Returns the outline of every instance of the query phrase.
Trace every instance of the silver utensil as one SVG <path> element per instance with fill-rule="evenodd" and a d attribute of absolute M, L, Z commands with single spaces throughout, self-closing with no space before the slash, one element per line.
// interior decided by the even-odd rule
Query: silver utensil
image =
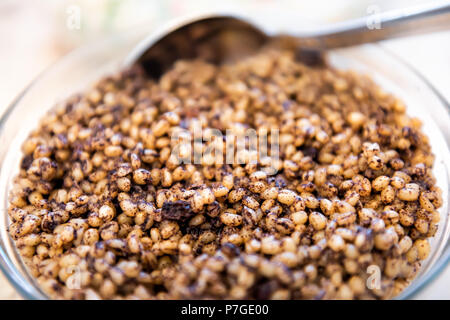
<path fill-rule="evenodd" d="M 236 15 L 207 15 L 175 22 L 144 39 L 131 53 L 126 60 L 126 64 L 141 63 L 151 77 L 157 78 L 177 60 L 199 58 L 215 63 L 220 63 L 235 59 L 253 53 L 275 36 L 268 34 L 247 19 Z M 450 1 L 427 3 L 423 5 L 378 13 L 356 19 L 333 24 L 329 24 L 312 31 L 302 31 L 284 36 L 291 39 L 295 39 L 297 44 L 308 60 L 315 61 L 316 53 L 324 50 L 355 45 L 403 36 L 415 35 L 428 32 L 443 30 L 450 30 Z"/>

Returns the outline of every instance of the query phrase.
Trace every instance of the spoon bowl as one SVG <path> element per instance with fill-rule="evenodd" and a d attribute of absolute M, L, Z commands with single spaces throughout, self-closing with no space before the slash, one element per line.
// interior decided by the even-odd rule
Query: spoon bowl
<path fill-rule="evenodd" d="M 214 63 L 220 63 L 230 61 L 243 56 L 248 55 L 256 51 L 269 40 L 268 36 L 254 25 L 236 17 L 228 16 L 205 16 L 186 21 L 178 27 L 170 28 L 165 35 L 152 35 L 142 41 L 131 54 L 127 60 L 131 63 L 135 61 L 141 64 L 150 76 L 157 78 L 173 64 L 177 59 L 192 59 L 197 58 Z"/>
<path fill-rule="evenodd" d="M 159 78 L 177 59 L 200 59 L 215 63 L 221 63 L 231 61 L 253 53 L 270 40 L 271 36 L 245 18 L 234 15 L 216 15 L 212 14 L 192 18 L 178 22 L 151 35 L 142 41 L 131 53 L 124 64 L 130 65 L 137 62 L 142 65 L 150 77 Z M 323 26 L 310 31 L 297 32 L 284 37 L 294 40 L 294 44 L 303 50 L 308 50 L 307 56 L 315 59 L 317 51 L 349 46 L 391 38 L 418 34 L 433 31 L 450 29 L 450 3 L 446 1 L 427 3 L 413 7 L 379 13 L 369 16 Z"/>

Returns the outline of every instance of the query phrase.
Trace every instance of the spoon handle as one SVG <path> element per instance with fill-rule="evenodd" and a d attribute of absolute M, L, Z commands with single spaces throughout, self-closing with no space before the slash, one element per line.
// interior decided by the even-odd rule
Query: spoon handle
<path fill-rule="evenodd" d="M 383 12 L 376 12 L 377 7 L 374 7 L 374 12 L 368 16 L 329 25 L 312 32 L 304 32 L 297 34 L 300 38 L 304 47 L 327 49 L 356 45 L 404 36 L 416 35 L 428 32 L 450 30 L 450 1 L 442 2 L 437 2 L 427 3 L 422 5 Z"/>

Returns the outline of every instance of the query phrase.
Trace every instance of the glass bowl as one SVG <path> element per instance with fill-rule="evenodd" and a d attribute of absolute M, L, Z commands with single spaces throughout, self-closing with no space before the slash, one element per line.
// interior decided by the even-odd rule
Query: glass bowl
<path fill-rule="evenodd" d="M 148 28 L 140 28 L 121 33 L 86 46 L 72 52 L 46 71 L 24 90 L 16 100 L 8 107 L 0 121 L 0 202 L 3 208 L 0 215 L 0 267 L 5 275 L 18 292 L 26 299 L 49 299 L 41 290 L 23 263 L 7 230 L 9 219 L 7 212 L 8 196 L 13 177 L 17 174 L 21 156 L 21 145 L 31 130 L 37 126 L 38 120 L 55 104 L 74 93 L 79 92 L 103 76 L 119 70 L 124 64 L 125 59 L 136 44 L 148 34 Z M 436 90 L 412 68 L 385 50 L 381 46 L 373 44 L 331 51 L 327 53 L 330 64 L 339 69 L 349 69 L 369 75 L 386 91 L 394 94 L 405 101 L 410 115 L 419 116 L 424 123 L 423 130 L 430 138 L 430 142 L 436 157 L 434 173 L 443 192 L 444 205 L 439 210 L 441 217 L 439 231 L 431 242 L 431 252 L 416 278 L 397 298 L 409 298 L 418 293 L 446 266 L 450 259 L 449 189 L 450 146 L 449 106 Z"/>

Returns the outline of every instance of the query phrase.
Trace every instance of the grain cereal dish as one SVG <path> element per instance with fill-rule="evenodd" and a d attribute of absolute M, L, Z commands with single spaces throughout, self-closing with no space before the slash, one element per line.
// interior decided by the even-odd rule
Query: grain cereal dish
<path fill-rule="evenodd" d="M 413 279 L 430 250 L 429 239 L 436 233 L 442 197 L 432 174 L 433 156 L 427 136 L 421 133 L 421 120 L 407 116 L 405 105 L 397 98 L 385 92 L 366 76 L 336 70 L 320 60 L 313 64 L 298 61 L 293 50 L 265 47 L 255 55 L 230 64 L 217 66 L 201 61 L 179 61 L 157 81 L 150 79 L 140 67 L 135 66 L 103 79 L 87 90 L 55 106 L 23 144 L 23 158 L 11 191 L 8 212 L 11 220 L 9 231 L 31 273 L 49 297 L 59 299 L 386 299 L 398 295 Z M 213 129 L 238 135 L 250 128 L 274 142 L 274 130 L 278 130 L 278 159 L 271 153 L 250 162 L 250 150 L 239 153 L 240 160 L 230 163 L 209 157 L 203 157 L 199 163 L 179 163 L 173 155 L 173 134 L 201 129 L 205 137 Z M 203 151 L 212 144 L 224 149 L 230 142 L 228 137 L 199 141 Z M 178 144 L 180 152 L 191 153 L 190 144 Z"/>

